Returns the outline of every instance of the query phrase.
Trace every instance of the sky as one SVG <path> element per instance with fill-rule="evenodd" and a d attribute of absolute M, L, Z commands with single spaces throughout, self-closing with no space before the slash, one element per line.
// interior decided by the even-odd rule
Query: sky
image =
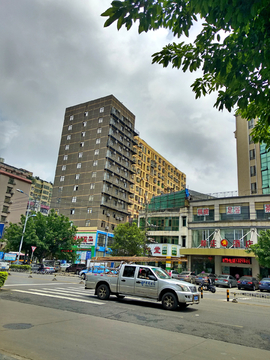
<path fill-rule="evenodd" d="M 172 41 L 178 42 L 169 31 L 163 29 L 140 34 L 136 25 L 128 31 L 123 27 L 119 32 L 114 24 L 104 29 L 105 18 L 99 15 L 110 7 L 111 0 L 1 0 L 0 22 L 2 30 L 0 36 L 0 156 L 7 164 L 32 171 L 34 176 L 53 183 L 61 137 L 65 108 L 112 94 L 128 108 L 136 116 L 135 127 L 139 132 L 142 139 L 187 176 L 187 188 L 204 193 L 232 192 L 237 190 L 236 144 L 234 136 L 235 126 L 235 115 L 226 111 L 221 112 L 213 107 L 216 94 L 197 99 L 191 89 L 191 85 L 200 72 L 189 73 L 152 63 L 151 55 Z M 193 40 L 196 33 L 199 29 L 199 25 L 193 29 L 189 41 Z"/>

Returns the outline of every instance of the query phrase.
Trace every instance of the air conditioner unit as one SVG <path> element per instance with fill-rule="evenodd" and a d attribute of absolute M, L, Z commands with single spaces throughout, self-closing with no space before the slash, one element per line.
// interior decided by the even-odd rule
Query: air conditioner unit
<path fill-rule="evenodd" d="M 107 226 L 106 225 L 105 230 L 109 230 L 109 227 Z"/>
<path fill-rule="evenodd" d="M 107 217 L 110 217 L 110 213 L 107 213 Z"/>

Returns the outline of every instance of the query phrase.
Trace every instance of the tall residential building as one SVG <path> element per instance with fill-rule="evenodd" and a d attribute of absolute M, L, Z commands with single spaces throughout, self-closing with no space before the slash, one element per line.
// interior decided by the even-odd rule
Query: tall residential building
<path fill-rule="evenodd" d="M 266 151 L 264 144 L 254 143 L 251 134 L 250 134 L 257 121 L 256 119 L 248 121 L 236 115 L 236 129 L 235 134 L 237 150 L 237 161 L 238 183 L 238 195 L 240 196 L 260 194 L 270 194 L 270 153 Z"/>
<path fill-rule="evenodd" d="M 31 208 L 35 209 L 35 211 L 38 211 L 46 215 L 50 209 L 50 205 L 52 196 L 52 191 L 53 187 L 52 183 L 42 180 L 37 177 L 35 177 L 31 186 L 30 195 L 30 202 Z"/>
<path fill-rule="evenodd" d="M 79 227 L 80 236 L 90 239 L 89 243 L 93 245 L 97 244 L 101 246 L 100 252 L 109 244 L 115 225 L 126 222 L 129 214 L 128 207 L 132 184 L 134 144 L 134 135 L 138 135 L 134 128 L 135 116 L 119 101 L 112 94 L 105 97 L 67 108 L 65 114 L 61 140 L 55 176 L 51 206 L 60 213 L 69 217 L 73 224 Z"/>
<path fill-rule="evenodd" d="M 24 169 L 19 169 L 5 163 L 3 158 L 1 158 L 0 162 L 0 223 L 7 225 L 11 222 L 14 223 L 19 223 L 21 215 L 26 213 L 30 190 L 31 183 L 32 173 Z M 24 192 L 22 193 L 17 191 L 18 188 Z"/>
<path fill-rule="evenodd" d="M 131 196 L 131 204 L 129 209 L 133 217 L 137 217 L 145 204 L 149 202 L 153 196 L 156 196 L 161 194 L 180 191 L 185 189 L 186 185 L 186 175 L 169 162 L 161 155 L 140 138 L 136 137 L 138 143 L 136 146 L 136 153 L 134 156 L 135 163 L 134 167 L 135 173 L 133 176 L 134 180 L 134 185 L 130 186 L 133 193 Z"/>

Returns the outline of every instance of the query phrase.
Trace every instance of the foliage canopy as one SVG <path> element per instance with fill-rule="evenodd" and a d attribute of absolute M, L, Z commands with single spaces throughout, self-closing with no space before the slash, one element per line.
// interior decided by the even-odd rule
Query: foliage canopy
<path fill-rule="evenodd" d="M 248 252 L 250 253 L 252 251 L 258 259 L 259 264 L 264 267 L 270 268 L 270 230 L 265 230 L 267 231 L 261 231 L 258 240 L 257 244 L 251 245 L 247 251 Z"/>
<path fill-rule="evenodd" d="M 22 253 L 31 255 L 31 246 L 37 246 L 34 254 L 39 260 L 41 262 L 43 258 L 51 259 L 55 258 L 60 259 L 75 260 L 76 257 L 75 252 L 63 252 L 60 250 L 72 250 L 72 247 L 80 241 L 73 240 L 76 234 L 76 227 L 70 224 L 69 219 L 63 215 L 58 215 L 53 209 L 47 217 L 38 212 L 35 217 L 29 217 L 27 221 L 26 227 L 23 240 Z M 21 214 L 21 222 L 18 224 L 10 224 L 5 231 L 4 237 L 7 241 L 6 250 L 18 251 L 23 231 L 25 220 L 25 216 Z"/>
<path fill-rule="evenodd" d="M 248 120 L 258 118 L 259 120 L 252 133 L 255 142 L 265 142 L 266 146 L 270 147 L 269 127 L 270 121 L 269 79 L 270 75 L 269 67 L 270 63 L 270 4 L 268 0 L 129 0 L 123 1 L 112 1 L 111 6 L 102 15 L 108 18 L 103 26 L 107 27 L 117 20 L 117 28 L 124 26 L 129 30 L 136 20 L 139 24 L 138 29 L 139 33 L 162 28 L 169 29 L 175 37 L 181 38 L 189 36 L 191 30 L 199 29 L 196 23 L 200 17 L 204 21 L 194 43 L 176 42 L 167 45 L 159 52 L 152 55 L 152 62 L 161 64 L 166 68 L 169 64 L 185 72 L 188 70 L 192 72 L 200 69 L 203 73 L 202 77 L 198 77 L 191 86 L 197 98 L 217 90 L 217 98 L 214 106 L 219 110 L 226 109 L 231 112 L 236 106 L 237 113 Z"/>
<path fill-rule="evenodd" d="M 120 224 L 115 228 L 114 233 L 114 242 L 110 247 L 112 251 L 112 255 L 125 256 L 140 256 L 144 255 L 145 247 L 145 233 L 139 229 L 135 223 L 132 224 L 126 223 L 124 224 Z"/>

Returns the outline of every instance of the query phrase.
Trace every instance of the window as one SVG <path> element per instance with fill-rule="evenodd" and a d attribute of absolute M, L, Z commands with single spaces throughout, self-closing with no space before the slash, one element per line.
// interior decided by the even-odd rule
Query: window
<path fill-rule="evenodd" d="M 78 155 L 79 158 L 82 158 L 83 156 L 83 152 L 80 152 Z"/>
<path fill-rule="evenodd" d="M 251 183 L 251 193 L 253 194 L 257 193 L 257 188 L 256 183 Z"/>
<path fill-rule="evenodd" d="M 96 144 L 100 144 L 100 140 L 102 139 L 99 138 L 97 139 L 96 140 Z"/>
<path fill-rule="evenodd" d="M 90 189 L 95 189 L 95 183 L 91 183 L 90 185 Z"/>
<path fill-rule="evenodd" d="M 254 127 L 254 119 L 252 119 L 248 121 L 248 128 L 250 129 Z"/>
<path fill-rule="evenodd" d="M 69 125 L 68 128 L 69 131 L 72 130 L 72 125 Z"/>
<path fill-rule="evenodd" d="M 186 216 L 183 216 L 182 219 L 182 225 L 183 227 L 187 226 L 186 220 L 187 220 Z"/>
<path fill-rule="evenodd" d="M 84 114 L 84 116 L 88 116 L 88 112 L 87 110 Z"/>
<path fill-rule="evenodd" d="M 64 182 L 65 176 L 61 176 L 60 179 L 61 183 L 63 180 Z"/>
<path fill-rule="evenodd" d="M 252 149 L 249 151 L 250 159 L 251 160 L 255 159 L 255 149 Z"/>
<path fill-rule="evenodd" d="M 78 185 L 74 185 L 74 191 L 78 191 Z"/>
<path fill-rule="evenodd" d="M 64 155 L 63 160 L 68 160 L 68 155 Z"/>
<path fill-rule="evenodd" d="M 136 267 L 135 266 L 125 265 L 124 271 L 123 273 L 123 277 L 125 277 L 134 278 L 135 272 Z"/>
<path fill-rule="evenodd" d="M 85 120 L 83 123 L 83 127 L 86 127 L 87 123 Z"/>
<path fill-rule="evenodd" d="M 85 134 L 87 133 L 83 132 L 81 134 L 82 137 L 85 137 Z"/>
<path fill-rule="evenodd" d="M 96 177 L 97 172 L 96 174 L 96 172 L 92 172 L 92 177 Z"/>
<path fill-rule="evenodd" d="M 90 195 L 89 198 L 89 202 L 92 202 L 94 200 L 94 196 L 92 195 Z"/>
<path fill-rule="evenodd" d="M 182 239 L 181 243 L 182 241 L 182 247 L 186 247 L 186 236 L 181 236 L 181 241 Z"/>
<path fill-rule="evenodd" d="M 76 174 L 75 177 L 76 181 L 77 180 L 80 178 L 80 174 Z"/>
<path fill-rule="evenodd" d="M 65 148 L 65 150 L 69 150 L 69 145 L 66 145 Z"/>
<path fill-rule="evenodd" d="M 76 201 L 76 197 L 72 197 L 72 203 L 75 203 Z"/>
<path fill-rule="evenodd" d="M 96 149 L 94 153 L 94 155 L 99 155 L 99 149 Z"/>
<path fill-rule="evenodd" d="M 104 107 L 101 107 L 100 109 L 100 113 L 103 113 L 104 111 Z"/>
<path fill-rule="evenodd" d="M 88 214 L 92 213 L 92 208 L 87 208 L 87 213 L 90 213 Z"/>
<path fill-rule="evenodd" d="M 71 209 L 70 212 L 71 215 L 75 214 L 75 209 Z"/>
<path fill-rule="evenodd" d="M 97 131 L 98 135 L 99 134 L 102 132 L 102 128 L 98 128 Z"/>
<path fill-rule="evenodd" d="M 93 162 L 93 166 L 97 166 L 98 165 L 98 161 L 97 160 Z"/>
<path fill-rule="evenodd" d="M 67 140 L 70 140 L 71 139 L 71 135 L 67 135 Z"/>
<path fill-rule="evenodd" d="M 103 122 L 103 118 L 99 118 L 98 121 L 98 123 L 102 123 Z"/>
<path fill-rule="evenodd" d="M 256 176 L 256 166 L 254 165 L 255 166 L 251 166 L 250 169 L 250 176 L 253 177 L 251 176 Z"/>
<path fill-rule="evenodd" d="M 81 163 L 77 163 L 77 168 L 81 168 Z"/>
<path fill-rule="evenodd" d="M 89 228 L 90 224 L 90 220 L 86 220 L 85 225 L 86 226 L 88 226 Z"/>
<path fill-rule="evenodd" d="M 62 186 L 58 188 L 58 192 L 60 192 L 60 194 L 63 190 L 63 186 Z"/>
<path fill-rule="evenodd" d="M 65 171 L 66 169 L 66 165 L 63 165 L 62 167 L 62 171 Z"/>
<path fill-rule="evenodd" d="M 71 115 L 69 119 L 70 119 L 71 122 L 74 118 L 74 115 Z"/>
<path fill-rule="evenodd" d="M 84 142 L 81 142 L 80 145 L 80 147 L 84 147 Z"/>
<path fill-rule="evenodd" d="M 252 136 L 253 135 L 249 135 L 249 144 L 253 144 L 254 142 Z"/>

